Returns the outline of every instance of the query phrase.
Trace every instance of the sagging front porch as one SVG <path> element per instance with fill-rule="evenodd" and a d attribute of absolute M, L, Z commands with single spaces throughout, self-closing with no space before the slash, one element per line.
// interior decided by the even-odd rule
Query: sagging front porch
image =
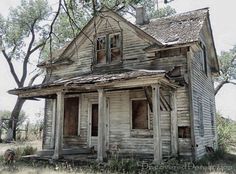
<path fill-rule="evenodd" d="M 82 105 L 86 103 L 85 106 L 92 106 L 86 111 L 81 111 L 82 114 L 87 115 L 87 120 L 91 119 L 90 115 L 93 111 L 93 104 L 97 106 L 97 117 L 98 122 L 97 137 L 92 137 L 91 121 L 82 126 L 83 122 L 77 121 L 78 125 L 78 135 L 82 135 L 80 133 L 87 125 L 87 132 L 85 138 L 86 143 L 82 145 L 78 144 L 68 149 L 74 149 L 74 150 L 82 148 L 96 154 L 97 161 L 103 161 L 113 152 L 123 148 L 123 152 L 129 151 L 130 138 L 137 148 L 137 152 L 144 153 L 145 155 L 145 151 L 151 152 L 156 163 L 160 163 L 163 157 L 163 141 L 167 142 L 170 155 L 177 155 L 177 121 L 175 95 L 175 89 L 177 86 L 172 84 L 161 75 L 159 74 L 152 74 L 149 76 L 139 76 L 135 78 L 118 80 L 114 80 L 107 82 L 98 82 L 91 84 L 72 83 L 67 81 L 57 86 L 48 86 L 42 89 L 35 88 L 30 91 L 22 93 L 21 96 L 26 98 L 35 97 L 39 97 L 50 98 L 54 100 L 53 107 L 51 125 L 51 133 L 50 145 L 52 158 L 59 159 L 65 155 L 65 143 L 67 131 L 65 128 L 70 126 L 70 122 L 65 120 L 67 113 L 68 102 L 68 98 L 73 98 L 78 97 L 78 103 L 76 104 L 81 110 L 85 109 Z M 132 102 L 130 107 L 129 100 L 136 101 L 137 98 L 141 99 L 145 98 L 149 106 L 148 111 L 152 113 L 152 129 L 149 124 L 146 130 L 134 130 L 132 126 L 129 126 L 125 123 L 132 123 L 132 118 L 129 122 L 130 108 L 134 107 Z M 161 130 L 161 116 L 164 108 L 168 110 L 170 123 L 164 130 L 168 129 L 168 141 L 164 139 Z M 122 112 L 122 108 L 120 113 L 114 111 L 115 102 L 119 102 L 119 106 L 124 105 L 123 109 L 128 112 Z M 144 91 L 144 96 L 133 97 L 134 99 L 126 96 L 135 95 L 139 89 Z M 160 91 L 168 91 L 170 100 L 166 101 Z M 120 138 L 122 142 L 125 138 L 127 140 L 121 145 L 112 143 L 111 140 L 116 138 L 118 143 Z M 87 103 L 84 97 L 89 95 L 93 96 L 89 103 Z M 96 147 L 94 147 L 92 141 L 97 141 Z M 108 106 L 109 104 L 112 111 L 108 113 Z M 141 142 L 149 144 L 148 145 L 140 146 Z M 122 132 L 118 137 L 117 132 Z M 117 120 L 121 116 L 120 123 Z M 114 123 L 117 123 L 115 128 L 113 127 Z M 123 124 L 122 119 L 127 121 Z M 78 117 L 81 119 L 82 115 Z M 150 134 L 148 137 L 146 133 Z M 122 130 L 116 130 L 120 128 Z"/>

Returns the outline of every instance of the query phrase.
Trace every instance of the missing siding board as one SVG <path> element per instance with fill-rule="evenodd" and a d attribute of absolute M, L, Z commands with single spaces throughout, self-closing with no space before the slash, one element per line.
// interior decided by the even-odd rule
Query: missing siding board
<path fill-rule="evenodd" d="M 92 104 L 92 125 L 91 130 L 92 128 L 91 132 L 91 136 L 98 136 L 98 104 Z"/>
<path fill-rule="evenodd" d="M 191 134 L 190 127 L 186 126 L 180 126 L 182 127 L 178 127 L 178 138 L 191 138 Z"/>
<path fill-rule="evenodd" d="M 148 129 L 148 105 L 146 100 L 132 100 L 132 128 L 135 129 Z"/>

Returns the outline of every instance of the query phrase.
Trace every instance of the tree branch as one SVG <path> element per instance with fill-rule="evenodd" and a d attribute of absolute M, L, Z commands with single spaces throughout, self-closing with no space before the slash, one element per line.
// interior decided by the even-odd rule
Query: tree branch
<path fill-rule="evenodd" d="M 40 73 L 35 74 L 31 79 L 29 82 L 28 86 L 32 86 L 36 78 L 40 76 L 42 73 L 43 72 L 38 72 Z"/>
<path fill-rule="evenodd" d="M 2 52 L 4 56 L 4 57 L 7 61 L 8 64 L 10 68 L 10 71 L 18 87 L 20 87 L 20 82 L 17 76 L 13 65 L 10 56 L 9 58 L 7 54 L 4 49 L 3 51 L 2 49 Z"/>
<path fill-rule="evenodd" d="M 26 55 L 23 62 L 22 76 L 20 81 L 21 85 L 21 88 L 24 84 L 25 80 L 27 76 L 28 67 L 27 69 L 29 59 L 31 54 L 32 54 L 31 50 L 35 41 L 35 33 L 34 28 L 37 21 L 37 19 L 35 19 L 31 26 L 31 30 L 30 31 L 32 35 L 29 45 L 27 50 Z"/>
<path fill-rule="evenodd" d="M 228 80 L 228 78 L 224 79 L 226 80 L 221 81 L 217 87 L 215 89 L 215 96 L 219 91 L 225 84 L 230 83 Z"/>

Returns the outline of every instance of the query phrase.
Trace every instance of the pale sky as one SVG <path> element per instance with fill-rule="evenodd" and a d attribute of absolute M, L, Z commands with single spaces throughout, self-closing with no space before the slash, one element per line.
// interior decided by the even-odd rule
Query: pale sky
<path fill-rule="evenodd" d="M 235 23 L 236 11 L 235 9 L 236 5 L 236 0 L 229 0 L 225 1 L 219 0 L 175 0 L 169 4 L 175 8 L 178 13 L 192 10 L 206 7 L 210 7 L 210 16 L 213 32 L 216 48 L 217 52 L 220 53 L 220 51 L 230 49 L 236 42 L 236 21 Z M 15 101 L 15 97 L 6 93 L 7 90 L 15 88 L 16 86 L 10 74 L 8 66 L 2 55 L 0 53 L 0 110 L 10 110 L 13 108 Z M 236 95 L 236 86 L 228 84 L 223 87 L 223 88 L 216 97 L 217 110 L 221 112 L 225 117 L 229 117 L 236 120 L 236 101 L 235 103 Z M 33 119 L 34 114 L 43 110 L 44 102 L 27 101 L 24 105 L 23 108 L 29 116 Z M 20 3 L 20 0 L 0 0 L 0 13 L 6 16 L 8 12 L 9 7 L 14 6 Z M 20 68 L 19 64 L 15 65 L 20 73 Z M 54 0 L 48 2 L 53 3 L 56 1 Z M 33 68 L 30 69 L 33 70 Z"/>

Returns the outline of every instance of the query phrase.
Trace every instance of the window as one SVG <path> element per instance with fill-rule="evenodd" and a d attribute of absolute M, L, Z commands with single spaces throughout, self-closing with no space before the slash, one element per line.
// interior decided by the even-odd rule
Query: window
<path fill-rule="evenodd" d="M 147 100 L 132 100 L 132 129 L 148 129 L 148 105 Z"/>
<path fill-rule="evenodd" d="M 92 104 L 92 126 L 91 130 L 92 128 L 91 135 L 92 136 L 98 136 L 98 104 Z"/>
<path fill-rule="evenodd" d="M 113 34 L 115 35 L 110 35 L 110 54 L 111 62 L 118 61 L 121 59 L 121 49 L 120 46 L 121 48 L 120 40 L 121 42 L 120 35 L 121 34 Z"/>
<path fill-rule="evenodd" d="M 208 71 L 207 70 L 207 59 L 206 48 L 204 44 L 202 43 L 200 43 L 201 49 L 202 49 L 201 52 L 202 52 L 201 56 L 200 60 L 201 58 L 202 70 L 207 76 Z"/>
<path fill-rule="evenodd" d="M 191 136 L 190 131 L 190 127 L 188 126 L 182 126 L 178 127 L 178 138 L 190 138 Z"/>
<path fill-rule="evenodd" d="M 215 136 L 215 129 L 214 125 L 215 125 L 214 117 L 214 113 L 212 101 L 210 101 L 210 111 L 211 119 L 211 123 L 212 135 Z"/>
<path fill-rule="evenodd" d="M 99 63 L 97 64 L 106 63 L 106 38 L 104 37 L 101 37 L 97 38 L 97 47 L 96 51 L 97 63 Z"/>
<path fill-rule="evenodd" d="M 200 97 L 198 97 L 198 110 L 199 122 L 199 126 L 200 136 L 202 136 L 203 138 L 204 134 L 204 118 L 203 111 L 202 98 Z"/>
<path fill-rule="evenodd" d="M 97 37 L 96 42 L 96 64 L 107 64 L 115 62 L 119 62 L 121 59 L 121 34 L 119 33 L 115 33 L 117 34 L 108 34 L 105 36 L 103 36 Z"/>

